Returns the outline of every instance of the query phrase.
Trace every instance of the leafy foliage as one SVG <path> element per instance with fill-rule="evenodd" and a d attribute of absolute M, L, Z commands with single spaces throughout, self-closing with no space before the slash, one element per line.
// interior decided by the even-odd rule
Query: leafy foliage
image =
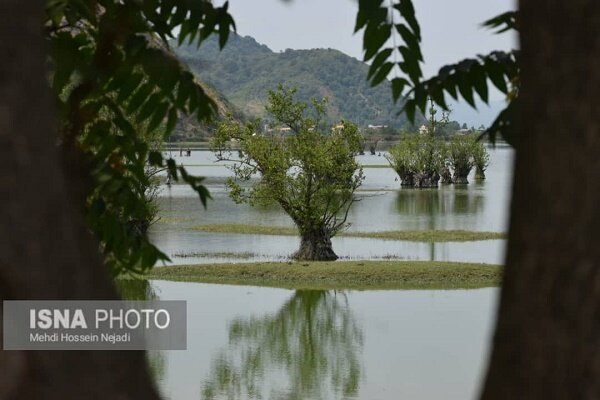
<path fill-rule="evenodd" d="M 179 40 L 198 44 L 214 32 L 218 33 L 220 46 L 224 45 L 235 22 L 227 12 L 228 4 L 216 8 L 209 0 L 187 1 L 153 0 L 98 0 L 85 2 L 74 0 L 48 0 L 46 4 L 46 29 L 51 48 L 51 86 L 56 96 L 61 118 L 59 128 L 62 148 L 70 168 L 77 169 L 87 184 L 85 191 L 87 216 L 92 230 L 98 238 L 107 263 L 115 275 L 126 271 L 141 272 L 168 258 L 152 245 L 145 236 L 132 229 L 132 222 L 147 219 L 151 211 L 146 200 L 146 191 L 150 184 L 145 168 L 147 164 L 159 168 L 166 168 L 173 179 L 181 179 L 194 187 L 204 205 L 209 195 L 200 178 L 193 177 L 171 160 L 164 160 L 160 151 L 149 149 L 147 137 L 159 131 L 163 138 L 172 132 L 180 114 L 194 114 L 201 120 L 207 120 L 215 112 L 215 104 L 186 68 L 169 52 L 168 39 L 176 28 L 180 29 Z"/>
<path fill-rule="evenodd" d="M 369 66 L 336 50 L 328 49 L 292 50 L 276 53 L 249 37 L 243 37 L 233 34 L 226 47 L 220 52 L 216 39 L 208 39 L 199 46 L 183 46 L 175 49 L 180 58 L 184 61 L 207 82 L 224 95 L 238 108 L 250 117 L 268 118 L 265 108 L 268 100 L 268 91 L 275 88 L 281 83 L 298 88 L 296 95 L 299 100 L 309 103 L 311 98 L 329 97 L 327 118 L 332 123 L 342 119 L 352 121 L 362 127 L 369 125 L 386 125 L 396 129 L 411 126 L 405 115 L 399 115 L 391 95 L 389 81 L 384 81 L 376 87 L 372 87 L 365 79 L 368 73 Z M 417 113 L 417 125 L 423 122 L 422 116 Z"/>
<path fill-rule="evenodd" d="M 447 110 L 446 93 L 457 101 L 459 95 L 475 108 L 475 95 L 479 96 L 483 102 L 488 103 L 488 81 L 508 97 L 509 104 L 487 131 L 493 141 L 498 133 L 510 143 L 514 145 L 514 104 L 518 96 L 519 74 L 519 50 L 507 52 L 495 51 L 487 55 L 478 55 L 441 68 L 436 76 L 423 80 L 421 66 L 422 60 L 420 27 L 416 18 L 412 0 L 360 0 L 355 28 L 355 32 L 364 29 L 363 35 L 364 61 L 372 60 L 369 75 L 372 84 L 376 85 L 383 81 L 392 71 L 399 71 L 400 75 L 391 80 L 392 90 L 394 99 L 404 98 L 403 109 L 410 120 L 414 120 L 416 111 L 425 112 L 428 99 L 432 99 L 440 107 Z M 508 12 L 486 21 L 483 25 L 500 33 L 517 28 L 517 12 Z"/>
<path fill-rule="evenodd" d="M 236 160 L 232 168 L 236 179 L 231 178 L 228 183 L 231 197 L 238 202 L 260 203 L 275 202 L 290 216 L 298 228 L 301 235 L 315 231 L 326 231 L 331 237 L 344 228 L 350 206 L 355 200 L 354 193 L 363 181 L 363 173 L 354 157 L 360 148 L 361 137 L 355 125 L 345 122 L 328 130 L 324 120 L 326 101 L 313 101 L 311 105 L 295 100 L 296 90 L 279 87 L 278 91 L 270 91 L 268 111 L 275 121 L 266 132 L 262 132 L 260 120 L 244 125 L 230 121 L 221 124 L 213 141 L 212 147 L 220 160 Z M 231 142 L 237 143 L 241 151 L 241 159 L 233 158 L 231 150 L 226 150 Z M 243 183 L 250 181 L 254 177 L 258 177 L 249 187 Z"/>
<path fill-rule="evenodd" d="M 453 138 L 449 145 L 448 154 L 448 161 L 454 171 L 454 183 L 468 183 L 467 178 L 473 167 L 477 167 L 476 176 L 477 179 L 485 179 L 485 170 L 489 163 L 489 155 L 483 143 L 479 141 L 477 135 L 471 134 L 469 135 L 458 135 Z"/>
<path fill-rule="evenodd" d="M 488 152 L 485 147 L 481 142 L 482 141 L 477 141 L 474 145 L 472 152 L 473 160 L 474 165 L 476 169 L 475 179 L 485 179 L 485 171 L 489 165 L 490 157 Z"/>
<path fill-rule="evenodd" d="M 439 174 L 442 168 L 445 164 L 446 156 L 446 147 L 444 142 L 430 134 L 417 134 L 405 137 L 402 141 L 392 147 L 389 151 L 388 162 L 401 178 L 403 186 L 426 187 L 436 187 L 439 179 Z"/>
<path fill-rule="evenodd" d="M 475 135 L 458 135 L 453 137 L 449 145 L 448 152 L 448 159 L 450 164 L 454 170 L 454 183 L 466 183 L 466 179 L 474 165 L 474 161 L 473 157 L 474 149 L 478 143 Z"/>

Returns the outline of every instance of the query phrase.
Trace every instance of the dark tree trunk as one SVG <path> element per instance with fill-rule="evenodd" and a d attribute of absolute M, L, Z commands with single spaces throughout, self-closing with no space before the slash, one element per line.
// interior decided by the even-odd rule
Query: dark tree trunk
<path fill-rule="evenodd" d="M 486 400 L 501 399 L 600 399 L 600 246 L 598 232 L 600 221 L 600 2 L 596 0 L 546 1 L 520 1 L 522 65 L 520 98 L 521 107 L 506 269 L 490 366 L 482 397 Z"/>
<path fill-rule="evenodd" d="M 325 229 L 321 229 L 319 230 L 312 230 L 302 234 L 300 248 L 292 257 L 297 260 L 314 261 L 333 261 L 338 259 L 338 257 L 332 249 L 331 234 Z"/>
<path fill-rule="evenodd" d="M 414 186 L 414 174 L 411 172 L 407 172 L 403 173 L 398 173 L 400 177 L 401 181 L 401 186 L 404 187 L 410 187 Z"/>
<path fill-rule="evenodd" d="M 468 176 L 471 170 L 471 168 L 456 168 L 453 175 L 453 183 L 458 184 L 468 184 Z"/>
<path fill-rule="evenodd" d="M 0 192 L 3 203 L 0 212 L 0 299 L 114 299 L 118 297 L 107 269 L 102 263 L 98 253 L 98 246 L 85 226 L 82 202 L 72 198 L 84 184 L 73 181 L 75 174 L 65 174 L 56 146 L 54 111 L 46 80 L 46 51 L 42 31 L 44 2 L 24 2 L 17 0 L 3 0 L 0 4 L 0 15 L 7 16 L 0 25 L 0 54 L 4 56 L 0 67 Z M 0 356 L 0 399 L 158 399 L 147 370 L 143 352 L 85 351 L 1 351 Z"/>
<path fill-rule="evenodd" d="M 476 167 L 476 169 L 474 179 L 477 180 L 484 180 L 486 179 L 485 172 L 482 168 L 478 167 Z"/>
<path fill-rule="evenodd" d="M 453 182 L 452 175 L 450 170 L 446 165 L 442 170 L 440 176 L 442 185 L 443 184 L 452 184 Z"/>
<path fill-rule="evenodd" d="M 438 183 L 440 178 L 440 176 L 437 172 L 433 171 L 423 172 L 415 173 L 413 177 L 413 186 L 416 188 L 434 188 L 438 187 Z"/>

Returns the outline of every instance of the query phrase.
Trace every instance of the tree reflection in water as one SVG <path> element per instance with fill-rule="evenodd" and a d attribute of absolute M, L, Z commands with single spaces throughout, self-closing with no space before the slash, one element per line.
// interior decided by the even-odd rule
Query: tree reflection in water
<path fill-rule="evenodd" d="M 434 217 L 447 214 L 455 214 L 459 215 L 470 214 L 479 214 L 483 212 L 485 201 L 484 193 L 479 191 L 471 190 L 460 188 L 441 188 L 439 189 L 402 189 L 398 191 L 396 202 L 396 210 L 401 214 L 410 215 L 429 216 L 433 220 Z M 472 184 L 472 186 L 477 186 L 477 184 Z"/>
<path fill-rule="evenodd" d="M 203 399 L 269 398 L 274 399 L 320 399 L 357 396 L 361 373 L 360 356 L 362 351 L 363 333 L 353 316 L 343 292 L 298 290 L 282 307 L 276 314 L 259 317 L 233 319 L 229 327 L 229 345 L 214 358 L 209 375 L 203 386 Z"/>
<path fill-rule="evenodd" d="M 464 188 L 445 188 L 443 184 L 440 189 L 422 189 L 404 188 L 398 191 L 396 202 L 396 210 L 401 214 L 422 216 L 426 217 L 427 224 L 426 228 L 430 230 L 443 229 L 439 225 L 438 217 L 454 214 L 457 215 L 477 215 L 482 213 L 485 205 L 484 193 Z M 431 241 L 429 259 L 432 261 L 436 260 L 435 249 L 436 244 Z M 484 184 L 475 183 L 471 186 L 480 187 Z"/>

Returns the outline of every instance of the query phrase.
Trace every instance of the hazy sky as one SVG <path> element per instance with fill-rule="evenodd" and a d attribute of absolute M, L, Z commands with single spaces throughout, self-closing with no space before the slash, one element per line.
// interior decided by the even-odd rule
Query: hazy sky
<path fill-rule="evenodd" d="M 236 21 L 239 34 L 252 36 L 259 42 L 266 45 L 275 51 L 290 49 L 333 48 L 362 60 L 362 32 L 352 35 L 358 6 L 356 0 L 293 0 L 288 2 L 280 0 L 230 0 L 230 10 Z M 516 36 L 509 34 L 496 35 L 480 26 L 482 22 L 503 12 L 514 9 L 515 5 L 514 0 L 413 0 L 422 30 L 422 45 L 425 61 L 423 68 L 425 78 L 435 74 L 441 66 L 496 49 L 507 50 L 516 46 Z M 504 106 L 503 95 L 498 91 L 492 88 L 490 92 L 491 108 L 487 106 L 480 106 L 478 111 L 471 109 L 465 102 L 457 103 L 451 102 L 454 110 L 453 117 L 470 125 L 489 124 Z M 223 3 L 223 0 L 215 0 L 215 3 Z"/>
<path fill-rule="evenodd" d="M 265 44 L 275 51 L 287 49 L 334 48 L 362 60 L 362 33 L 352 35 L 358 3 L 354 0 L 295 0 L 287 2 L 280 0 L 230 0 L 230 10 L 236 21 L 239 34 L 252 36 L 259 42 Z M 481 22 L 500 13 L 514 8 L 514 0 L 414 0 L 417 16 L 421 24 L 425 62 L 424 68 L 425 76 L 434 74 L 441 66 L 478 53 L 485 53 L 495 49 L 508 49 L 514 46 L 515 37 L 507 34 L 495 35 L 479 26 Z"/>

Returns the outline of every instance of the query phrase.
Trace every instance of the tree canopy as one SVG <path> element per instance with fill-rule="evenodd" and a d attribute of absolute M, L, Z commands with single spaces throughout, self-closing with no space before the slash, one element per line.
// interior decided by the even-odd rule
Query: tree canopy
<path fill-rule="evenodd" d="M 51 86 L 55 94 L 60 114 L 60 142 L 65 162 L 81 184 L 72 190 L 78 204 L 85 204 L 88 223 L 99 240 L 107 263 L 115 274 L 127 271 L 141 272 L 168 258 L 147 240 L 145 235 L 136 234 L 131 222 L 148 218 L 149 211 L 145 192 L 149 185 L 149 178 L 145 171 L 146 165 L 167 169 L 174 179 L 181 178 L 196 190 L 201 201 L 205 204 L 209 195 L 200 178 L 191 176 L 172 160 L 164 160 L 160 151 L 150 148 L 146 136 L 159 132 L 164 139 L 173 131 L 179 115 L 194 114 L 201 120 L 209 119 L 216 110 L 216 105 L 190 71 L 170 52 L 168 40 L 178 28 L 178 42 L 200 43 L 213 33 L 218 33 L 220 47 L 224 46 L 234 25 L 227 3 L 217 8 L 208 0 L 181 2 L 161 0 L 130 1 L 98 0 L 86 2 L 72 0 L 62 1 L 49 0 L 46 4 L 46 31 L 51 50 Z"/>
<path fill-rule="evenodd" d="M 417 109 L 424 113 L 429 99 L 447 111 L 446 94 L 457 100 L 459 95 L 475 109 L 475 93 L 487 104 L 489 98 L 488 80 L 501 92 L 505 94 L 508 102 L 507 107 L 499 115 L 487 131 L 493 141 L 498 133 L 509 143 L 515 144 L 514 136 L 516 119 L 515 112 L 519 89 L 519 51 L 515 49 L 509 52 L 497 51 L 467 59 L 442 67 L 436 76 L 424 80 L 420 64 L 424 62 L 421 47 L 421 29 L 416 16 L 412 0 L 385 1 L 381 0 L 359 0 L 359 7 L 354 32 L 363 31 L 364 62 L 371 61 L 368 77 L 372 85 L 381 84 L 393 71 L 397 76 L 391 79 L 391 84 L 394 98 L 403 100 L 402 108 L 410 120 L 414 120 Z M 483 26 L 499 33 L 517 29 L 517 12 L 509 11 L 483 22 Z"/>
<path fill-rule="evenodd" d="M 347 216 L 351 205 L 356 199 L 354 193 L 363 181 L 363 172 L 354 158 L 361 147 L 361 136 L 353 123 L 343 121 L 331 128 L 324 120 L 327 100 L 313 100 L 310 105 L 294 100 L 296 90 L 280 86 L 278 90 L 270 92 L 267 110 L 274 122 L 264 131 L 260 120 L 243 125 L 234 121 L 227 121 L 220 124 L 212 146 L 220 160 L 232 160 L 235 177 L 229 179 L 230 194 L 235 201 L 254 204 L 270 202 L 278 204 L 291 218 L 297 227 L 302 238 L 300 250 L 294 256 L 299 259 L 324 260 L 338 259 L 331 247 L 330 238 L 346 226 Z M 231 151 L 226 150 L 231 141 L 239 145 L 241 159 L 233 159 Z M 254 177 L 258 177 L 250 187 L 243 185 Z"/>

